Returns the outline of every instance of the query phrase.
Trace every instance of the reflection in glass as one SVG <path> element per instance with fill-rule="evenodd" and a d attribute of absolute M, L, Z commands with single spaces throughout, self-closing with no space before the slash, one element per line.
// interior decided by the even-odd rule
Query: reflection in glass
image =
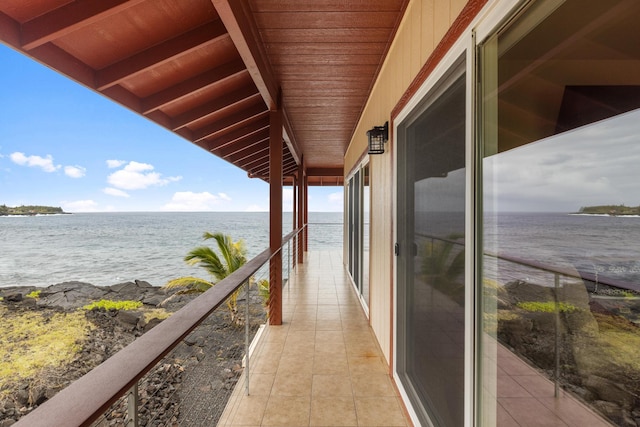
<path fill-rule="evenodd" d="M 595 2 L 550 0 L 534 2 L 518 19 L 481 46 L 482 80 L 482 226 L 482 347 L 480 397 L 484 425 L 553 425 L 579 416 L 583 425 L 602 425 L 606 421 L 618 425 L 637 425 L 640 403 L 640 194 L 640 73 L 629 71 L 640 65 L 640 40 L 637 29 L 640 3 L 625 1 Z"/>

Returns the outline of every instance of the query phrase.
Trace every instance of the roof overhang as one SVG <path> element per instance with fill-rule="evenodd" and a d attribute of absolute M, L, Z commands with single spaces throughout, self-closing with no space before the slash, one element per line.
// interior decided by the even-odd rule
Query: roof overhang
<path fill-rule="evenodd" d="M 343 185 L 344 154 L 408 1 L 404 0 L 343 1 L 327 0 L 304 2 L 293 0 L 77 0 L 4 0 L 0 5 L 0 40 L 38 61 L 147 118 L 246 171 L 250 176 L 268 180 L 269 111 L 280 109 L 283 115 L 283 168 L 285 183 L 292 182 L 302 162 L 309 185 Z"/>

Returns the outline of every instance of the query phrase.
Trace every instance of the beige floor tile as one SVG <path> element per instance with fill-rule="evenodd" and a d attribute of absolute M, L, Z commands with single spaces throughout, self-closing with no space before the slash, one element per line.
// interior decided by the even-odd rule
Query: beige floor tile
<path fill-rule="evenodd" d="M 320 355 L 314 357 L 313 372 L 315 374 L 338 374 L 348 376 L 349 374 L 349 365 L 347 361 L 346 353 L 339 355 L 334 354 L 329 357 L 323 357 Z"/>
<path fill-rule="evenodd" d="M 406 426 L 405 419 L 400 405 L 395 397 L 356 397 L 355 402 L 359 426 L 383 426 L 387 427 Z"/>
<path fill-rule="evenodd" d="M 341 375 L 335 375 L 318 374 L 313 375 L 312 386 L 312 395 L 314 399 L 317 397 L 352 397 L 353 395 L 351 380 L 349 376 Z"/>
<path fill-rule="evenodd" d="M 317 331 L 315 336 L 315 340 L 316 344 L 320 343 L 335 342 L 343 344 L 344 343 L 344 339 L 342 331 Z"/>
<path fill-rule="evenodd" d="M 249 376 L 249 387 L 251 396 L 268 396 L 271 392 L 271 391 L 275 377 L 275 374 L 264 374 L 251 372 Z M 244 390 L 245 385 L 244 380 L 245 378 L 244 375 L 238 383 L 238 386 Z"/>
<path fill-rule="evenodd" d="M 260 425 L 262 421 L 269 396 L 244 396 L 239 403 L 234 416 L 229 425 L 234 426 L 245 426 Z"/>
<path fill-rule="evenodd" d="M 315 331 L 316 327 L 316 320 L 309 320 L 305 321 L 295 321 L 291 324 L 291 328 L 290 331 L 307 331 L 311 332 Z"/>
<path fill-rule="evenodd" d="M 250 365 L 250 369 L 252 373 L 274 374 L 276 373 L 281 360 L 281 354 L 275 354 L 263 353 L 253 360 L 253 358 Z"/>
<path fill-rule="evenodd" d="M 293 397 L 283 396 L 272 396 L 268 400 L 263 419 L 262 425 L 267 426 L 272 426 L 285 427 L 289 426 L 298 427 L 309 425 L 310 409 L 310 398 Z"/>
<path fill-rule="evenodd" d="M 517 423 L 523 426 L 528 426 L 533 427 L 537 426 L 544 427 L 567 427 L 567 424 L 565 423 L 550 410 L 535 398 L 519 398 L 499 398 L 498 401 Z"/>
<path fill-rule="evenodd" d="M 375 356 L 373 357 L 352 357 L 348 358 L 349 368 L 352 375 L 365 374 L 373 374 L 378 373 L 380 374 L 388 372 L 388 367 L 383 361 L 382 357 Z"/>
<path fill-rule="evenodd" d="M 535 397 L 554 397 L 555 392 L 553 383 L 544 377 L 540 375 L 527 375 L 525 376 L 512 376 L 513 379 L 526 390 L 530 394 Z"/>
<path fill-rule="evenodd" d="M 499 376 L 497 382 L 497 397 L 533 397 L 530 393 L 510 376 Z"/>
<path fill-rule="evenodd" d="M 572 427 L 604 427 L 611 425 L 606 422 L 599 416 L 583 405 L 572 398 L 562 397 L 558 398 L 549 397 L 538 399 L 542 404 L 554 413 L 568 425 Z"/>
<path fill-rule="evenodd" d="M 278 368 L 278 373 L 294 375 L 295 374 L 302 375 L 311 374 L 313 369 L 314 362 L 314 358 L 312 354 L 308 356 L 297 354 L 293 354 L 289 356 L 285 355 L 284 354 L 280 361 Z"/>
<path fill-rule="evenodd" d="M 290 372 L 277 371 L 272 388 L 271 394 L 275 396 L 297 396 L 306 397 L 311 396 L 312 384 L 312 374 L 299 374 L 294 371 Z"/>
<path fill-rule="evenodd" d="M 342 322 L 339 320 L 318 320 L 316 326 L 316 331 L 342 331 L 343 327 Z"/>
<path fill-rule="evenodd" d="M 286 344 L 299 343 L 315 343 L 315 334 L 311 334 L 306 331 L 290 331 L 287 337 Z"/>
<path fill-rule="evenodd" d="M 378 347 L 372 343 L 362 342 L 351 342 L 347 341 L 346 344 L 347 354 L 351 357 L 376 357 L 380 355 Z"/>
<path fill-rule="evenodd" d="M 267 326 L 267 332 L 264 338 L 264 342 L 284 342 L 287 336 L 289 329 L 289 325 L 279 325 L 275 326 Z"/>
<path fill-rule="evenodd" d="M 313 399 L 311 403 L 310 426 L 358 426 L 354 402 L 351 397 L 334 397 L 332 398 Z"/>
<path fill-rule="evenodd" d="M 387 374 L 374 374 L 366 373 L 368 374 L 352 375 L 351 378 L 354 396 L 360 397 L 361 396 L 376 396 L 395 397 L 396 393 L 393 387 L 390 379 Z"/>

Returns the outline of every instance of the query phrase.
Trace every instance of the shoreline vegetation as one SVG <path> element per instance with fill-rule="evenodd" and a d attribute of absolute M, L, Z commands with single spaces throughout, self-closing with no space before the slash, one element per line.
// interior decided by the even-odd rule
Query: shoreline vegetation
<path fill-rule="evenodd" d="M 4 327 L 0 339 L 0 427 L 11 425 L 54 395 L 73 381 L 83 375 L 196 298 L 198 294 L 182 294 L 138 280 L 107 286 L 99 286 L 77 281 L 60 283 L 43 288 L 20 286 L 0 288 L 0 321 Z M 207 416 L 219 417 L 242 371 L 241 362 L 243 352 L 245 320 L 232 319 L 228 310 L 218 309 L 140 381 L 141 419 L 146 423 L 152 420 L 158 425 L 175 425 L 188 418 L 200 416 L 193 411 L 207 410 Z M 249 323 L 252 337 L 265 319 L 263 301 L 257 290 L 251 290 Z M 105 412 L 105 420 L 110 425 L 127 425 L 126 396 Z M 193 398 L 192 391 L 207 388 L 202 398 Z"/>
<path fill-rule="evenodd" d="M 61 207 L 44 206 L 36 205 L 24 205 L 16 207 L 11 207 L 4 205 L 0 205 L 0 216 L 24 216 L 47 215 L 52 215 L 71 214 L 64 211 Z"/>
<path fill-rule="evenodd" d="M 626 206 L 622 204 L 620 205 L 609 205 L 587 206 L 581 207 L 579 211 L 571 214 L 573 215 L 597 215 L 620 216 L 640 216 L 640 206 L 632 207 Z"/>

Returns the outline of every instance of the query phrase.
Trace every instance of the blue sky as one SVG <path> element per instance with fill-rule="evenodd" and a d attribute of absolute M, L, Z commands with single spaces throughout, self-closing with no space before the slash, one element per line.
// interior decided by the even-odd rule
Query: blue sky
<path fill-rule="evenodd" d="M 60 206 L 68 212 L 134 211 L 268 211 L 268 185 L 261 180 L 248 178 L 245 172 L 119 105 L 16 52 L 0 44 L 0 193 L 0 204 L 15 206 L 30 204 Z M 342 211 L 342 187 L 309 187 L 309 211 Z M 284 209 L 291 210 L 291 188 L 284 188 Z"/>

